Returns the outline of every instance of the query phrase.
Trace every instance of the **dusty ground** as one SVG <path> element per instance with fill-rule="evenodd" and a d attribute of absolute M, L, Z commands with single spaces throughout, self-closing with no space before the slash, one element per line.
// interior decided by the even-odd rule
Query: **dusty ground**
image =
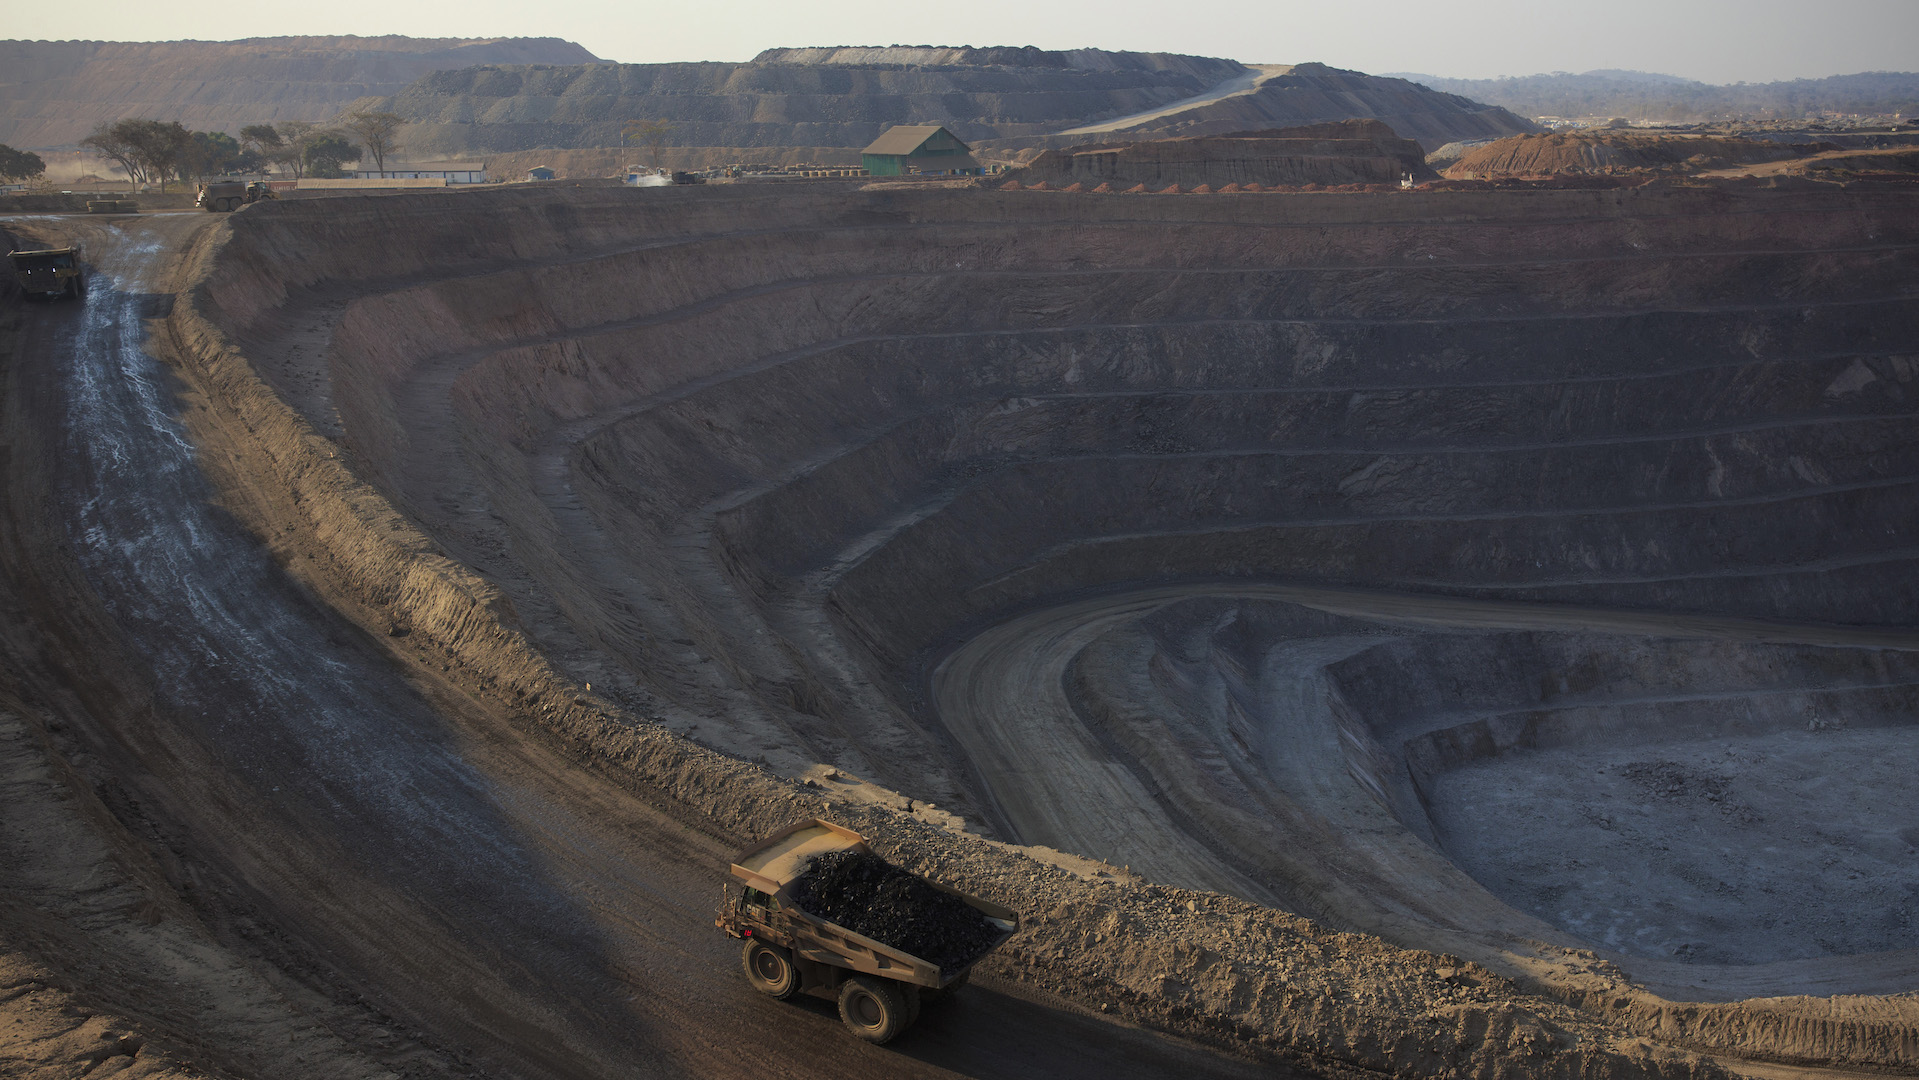
<path fill-rule="evenodd" d="M 1831 148 L 1829 144 L 1802 145 L 1726 136 L 1649 134 L 1626 131 L 1600 130 L 1519 135 L 1468 149 L 1445 170 L 1445 175 L 1458 180 L 1576 173 L 1673 171 L 1688 172 L 1761 169 L 1806 159 Z"/>
<path fill-rule="evenodd" d="M 71 999 L 151 1045 L 132 1057 L 260 1076 L 287 1071 L 229 1012 L 271 1010 L 311 1074 L 784 1075 L 1236 1074 L 1275 1068 L 1485 1076 L 1719 1076 L 1703 1053 L 1898 1070 L 1919 1061 L 1911 997 L 1895 997 L 1900 926 L 1871 924 L 1795 972 L 1729 953 L 1646 957 L 1529 896 L 1531 847 L 1479 825 L 1519 817 L 1534 838 L 1574 826 L 1536 780 L 1591 764 L 1537 734 L 1707 723 L 1709 713 L 1632 714 L 1658 686 L 1731 678 L 1728 696 L 1756 700 L 1768 656 L 1791 693 L 1833 694 L 1896 750 L 1912 631 L 1910 538 L 1911 211 L 1899 198 L 1747 193 L 1730 214 L 1712 193 L 1540 193 L 1462 204 L 1456 193 L 1259 200 L 1061 200 L 977 192 L 540 191 L 269 204 L 229 218 L 16 219 L 15 231 L 81 236 L 111 281 L 84 309 L 8 308 L 8 650 L 46 777 L 19 804 L 98 800 L 89 830 L 164 909 L 153 926 L 202 944 L 189 974 L 227 990 L 188 993 L 87 976 L 100 936 L 153 917 L 127 902 L 62 937 L 4 939 Z M 729 847 L 809 812 L 863 827 L 902 865 L 1019 908 L 1027 925 L 959 1005 L 887 1052 L 848 1043 L 825 1011 L 754 1000 L 708 914 Z M 1634 832 L 1673 827 L 1700 800 L 1722 821 L 1846 804 L 1841 784 L 1767 803 L 1693 750 L 1634 751 L 1606 767 L 1659 794 Z M 1889 847 L 1838 909 L 1903 872 Z M 1770 872 L 1803 888 L 1817 842 Z M 37 913 L 66 902 L 58 885 L 8 902 Z M 1214 602 L 1261 615 L 1224 636 Z M 19 1056 L 82 1053 L 37 1035 Z M 1747 756 L 1786 729 L 1740 732 Z"/>

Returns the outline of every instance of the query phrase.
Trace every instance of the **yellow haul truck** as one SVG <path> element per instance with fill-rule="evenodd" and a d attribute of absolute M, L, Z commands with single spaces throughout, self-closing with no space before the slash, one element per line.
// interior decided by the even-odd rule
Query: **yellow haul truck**
<path fill-rule="evenodd" d="M 1018 930 L 1018 916 L 1009 909 L 909 874 L 880 860 L 856 832 L 815 818 L 794 825 L 739 855 L 730 872 L 745 885 L 736 898 L 729 889 L 716 924 L 731 936 L 743 939 L 742 962 L 747 982 L 760 991 L 783 1001 L 803 992 L 838 1002 L 841 1019 L 856 1037 L 880 1045 L 890 1041 L 917 1019 L 922 1004 L 939 1000 L 964 985 L 972 965 Z M 828 872 L 820 868 L 830 863 L 843 869 L 848 855 L 862 860 L 859 869 L 870 883 L 875 873 L 887 874 L 893 888 L 881 891 L 898 903 L 901 879 L 918 888 L 914 911 L 884 913 L 885 919 L 912 938 L 914 920 L 966 924 L 939 940 L 940 962 L 925 958 L 808 911 L 802 904 L 820 904 L 810 877 Z M 855 893 L 837 893 L 842 904 Z M 873 905 L 887 903 L 875 895 Z"/>
<path fill-rule="evenodd" d="M 9 251 L 8 258 L 19 283 L 26 295 L 50 298 L 63 296 L 75 300 L 83 299 L 86 292 L 80 246 L 59 248 Z"/>

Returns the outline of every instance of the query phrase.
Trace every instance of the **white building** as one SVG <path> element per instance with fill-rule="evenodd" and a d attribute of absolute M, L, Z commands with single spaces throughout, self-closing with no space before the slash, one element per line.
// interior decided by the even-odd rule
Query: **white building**
<path fill-rule="evenodd" d="M 389 162 L 383 171 L 364 161 L 355 167 L 352 176 L 357 179 L 444 179 L 447 184 L 485 183 L 486 179 L 484 163 L 465 161 L 411 162 L 409 163 Z"/>

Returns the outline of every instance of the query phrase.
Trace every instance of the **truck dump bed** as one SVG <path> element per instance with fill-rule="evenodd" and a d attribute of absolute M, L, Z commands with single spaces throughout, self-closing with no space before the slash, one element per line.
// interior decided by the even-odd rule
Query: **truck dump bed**
<path fill-rule="evenodd" d="M 804 910 L 794 898 L 794 887 L 804 878 L 815 857 L 844 850 L 873 854 L 859 833 L 815 818 L 791 826 L 737 857 L 731 868 L 734 876 L 773 899 L 791 934 L 793 952 L 807 959 L 935 989 L 961 979 L 971 964 L 957 970 L 943 971 L 938 964 L 858 933 Z M 981 957 L 1017 930 L 1018 918 L 1010 909 L 930 881 L 926 884 L 971 906 L 999 931 L 998 939 L 980 953 Z"/>
<path fill-rule="evenodd" d="M 754 888 L 775 895 L 800 876 L 814 857 L 828 852 L 849 850 L 870 851 L 860 835 L 842 827 L 815 819 L 793 825 L 740 855 L 732 867 L 732 873 Z"/>
<path fill-rule="evenodd" d="M 21 288 L 30 295 L 79 295 L 83 293 L 84 283 L 80 262 L 81 254 L 78 245 L 68 247 L 9 251 L 7 258 Z"/>

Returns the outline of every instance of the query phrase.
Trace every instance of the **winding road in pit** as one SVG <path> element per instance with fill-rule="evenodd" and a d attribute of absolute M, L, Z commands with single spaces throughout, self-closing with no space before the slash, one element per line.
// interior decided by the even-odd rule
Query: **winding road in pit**
<path fill-rule="evenodd" d="M 1323 666 L 1380 639 L 1305 640 L 1292 658 L 1298 696 L 1288 713 L 1284 756 L 1268 762 L 1280 787 L 1305 815 L 1273 826 L 1297 852 L 1291 867 L 1213 845 L 1203 824 L 1188 821 L 1140 768 L 1082 717 L 1066 684 L 1074 660 L 1107 631 L 1169 605 L 1200 597 L 1285 603 L 1390 627 L 1472 630 L 1570 631 L 1767 644 L 1919 650 L 1919 631 L 1796 624 L 1745 618 L 1460 598 L 1352 588 L 1224 582 L 1156 586 L 1116 591 L 1025 613 L 983 630 L 947 654 L 930 673 L 930 700 L 947 730 L 972 761 L 1004 829 L 1019 842 L 1093 855 L 1159 881 L 1303 911 L 1414 947 L 1446 948 L 1495 964 L 1501 951 L 1527 952 L 1530 938 L 1555 936 L 1556 931 L 1506 906 L 1400 825 L 1347 774 L 1341 729 L 1323 693 Z M 1849 968 L 1856 985 L 1891 993 L 1910 983 L 1912 955 L 1892 953 L 1884 958 L 1706 970 L 1721 995 L 1831 994 L 1835 969 Z M 1635 971 L 1665 992 L 1697 996 L 1702 969 L 1630 958 Z"/>
<path fill-rule="evenodd" d="M 851 1041 L 825 1002 L 784 1005 L 754 994 L 739 978 L 735 948 L 710 922 L 731 844 L 645 791 L 629 791 L 588 770 L 391 648 L 302 586 L 281 562 L 303 555 L 253 535 L 226 509 L 239 500 L 277 497 L 224 467 L 228 422 L 152 352 L 184 248 L 211 219 L 192 213 L 110 220 L 46 217 L 5 220 L 7 229 L 38 239 L 83 241 L 94 277 L 85 306 L 34 305 L 26 312 L 6 378 L 6 468 L 13 533 L 5 554 L 9 597 L 31 620 L 7 635 L 16 669 L 86 740 L 129 794 L 122 811 L 164 836 L 189 880 L 195 914 L 262 966 L 274 964 L 311 990 L 359 1002 L 418 1035 L 401 1049 L 333 1026 L 362 1056 L 303 1059 L 310 1076 L 351 1075 L 367 1059 L 413 1075 L 483 1074 L 534 1077 L 754 1077 L 1269 1076 L 1273 1073 L 986 980 L 887 1050 Z M 230 1066 L 263 1060 L 229 1046 Z"/>

